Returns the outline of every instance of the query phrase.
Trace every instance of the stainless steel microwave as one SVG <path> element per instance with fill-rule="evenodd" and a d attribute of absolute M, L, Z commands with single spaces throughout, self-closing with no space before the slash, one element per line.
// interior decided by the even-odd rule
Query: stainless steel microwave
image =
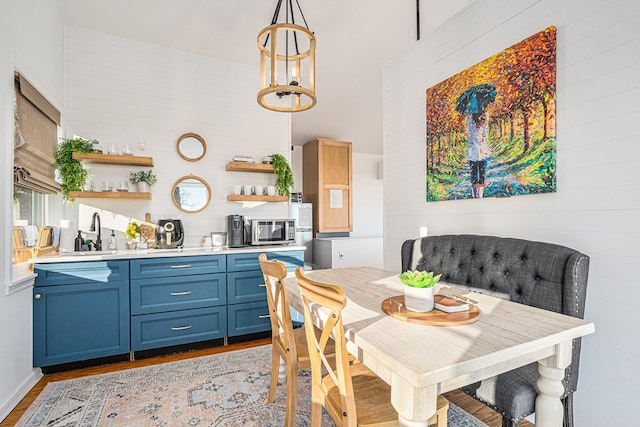
<path fill-rule="evenodd" d="M 295 220 L 291 219 L 252 219 L 247 221 L 246 226 L 248 245 L 263 245 L 286 244 L 290 244 L 295 242 Z"/>

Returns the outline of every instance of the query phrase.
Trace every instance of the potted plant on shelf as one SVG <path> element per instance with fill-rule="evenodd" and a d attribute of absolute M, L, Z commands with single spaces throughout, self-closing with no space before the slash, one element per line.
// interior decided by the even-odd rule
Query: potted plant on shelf
<path fill-rule="evenodd" d="M 279 195 L 289 197 L 290 195 L 290 189 L 294 186 L 293 174 L 289 164 L 287 160 L 283 155 L 277 154 L 273 154 L 271 155 L 273 162 L 273 168 L 274 172 L 277 176 L 276 181 L 276 186 Z"/>
<path fill-rule="evenodd" d="M 88 172 L 81 162 L 72 158 L 73 152 L 88 153 L 93 152 L 94 144 L 98 144 L 98 140 L 89 140 L 78 137 L 66 138 L 61 140 L 54 155 L 60 174 L 62 181 L 61 185 L 63 200 L 66 203 L 74 204 L 74 199 L 68 196 L 71 191 L 82 191 L 84 185 L 88 177 Z"/>
<path fill-rule="evenodd" d="M 157 180 L 155 175 L 152 170 L 145 171 L 141 170 L 137 172 L 131 172 L 129 177 L 130 182 L 137 185 L 138 192 L 149 192 L 149 187 L 156 183 Z"/>
<path fill-rule="evenodd" d="M 400 279 L 404 285 L 404 301 L 405 307 L 409 310 L 419 312 L 428 312 L 434 309 L 434 285 L 439 281 L 441 274 L 436 275 L 432 272 L 420 271 L 408 271 L 400 275 Z"/>

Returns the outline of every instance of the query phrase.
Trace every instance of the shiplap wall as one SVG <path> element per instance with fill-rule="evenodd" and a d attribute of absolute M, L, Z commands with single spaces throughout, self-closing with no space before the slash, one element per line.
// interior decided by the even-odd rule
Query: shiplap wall
<path fill-rule="evenodd" d="M 87 231 L 92 211 L 102 211 L 103 228 L 123 231 L 129 217 L 143 219 L 145 212 L 151 212 L 153 222 L 160 218 L 182 218 L 187 235 L 186 245 L 197 245 L 201 237 L 212 231 L 225 231 L 224 216 L 236 213 L 255 217 L 288 217 L 287 203 L 245 204 L 225 200 L 232 184 L 272 185 L 276 182 L 273 174 L 226 172 L 225 166 L 235 154 L 251 155 L 260 160 L 266 155 L 278 152 L 290 158 L 290 115 L 266 110 L 257 104 L 258 68 L 250 66 L 76 28 L 66 28 L 66 75 L 64 128 L 67 136 L 78 135 L 100 141 L 105 149 L 109 143 L 132 145 L 135 155 L 153 156 L 158 183 L 152 187 L 152 200 L 77 199 L 78 209 L 66 208 L 66 218 L 77 219 L 80 228 Z M 200 176 L 208 182 L 213 192 L 211 203 L 204 211 L 197 213 L 183 213 L 174 206 L 169 195 L 176 179 L 189 174 Z M 207 141 L 207 154 L 200 162 L 188 162 L 179 157 L 175 147 L 177 139 L 186 132 L 196 132 Z M 91 172 L 95 179 L 127 179 L 129 171 L 143 169 L 138 167 L 91 165 Z M 138 143 L 142 138 L 148 141 L 146 149 L 141 152 Z M 123 234 L 118 233 L 122 246 L 124 242 Z"/>
<path fill-rule="evenodd" d="M 579 387 L 575 396 L 576 426 L 636 425 L 637 369 L 635 361 L 640 360 L 640 329 L 635 318 L 636 301 L 640 298 L 640 278 L 637 267 L 640 256 L 640 190 L 637 177 L 640 166 L 639 124 L 640 116 L 640 2 L 636 0 L 518 0 L 478 0 L 423 38 L 418 45 L 386 66 L 384 74 L 384 218 L 385 267 L 394 271 L 400 270 L 400 247 L 404 239 L 417 237 L 421 226 L 427 226 L 430 234 L 490 234 L 553 242 L 578 249 L 592 257 L 585 317 L 596 324 L 596 333 L 583 340 Z M 425 90 L 432 85 L 551 25 L 557 26 L 557 193 L 549 194 L 426 203 L 425 174 Z"/>

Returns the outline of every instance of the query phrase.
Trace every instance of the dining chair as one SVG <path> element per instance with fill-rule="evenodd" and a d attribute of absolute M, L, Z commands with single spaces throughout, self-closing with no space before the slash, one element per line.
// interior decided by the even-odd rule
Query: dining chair
<path fill-rule="evenodd" d="M 286 377 L 287 389 L 285 423 L 285 427 L 295 427 L 295 412 L 297 392 L 297 374 L 299 370 L 307 369 L 311 367 L 306 338 L 305 328 L 293 328 L 291 316 L 284 281 L 287 275 L 287 270 L 284 264 L 275 260 L 268 260 L 266 254 L 262 253 L 258 258 L 265 282 L 272 333 L 272 363 L 271 378 L 267 402 L 274 403 L 281 359 L 286 363 Z M 333 357 L 333 344 L 331 341 L 328 346 L 329 357 Z"/>
<path fill-rule="evenodd" d="M 296 275 L 303 302 L 308 351 L 311 358 L 312 390 L 311 427 L 320 427 L 322 408 L 323 406 L 338 427 L 374 426 L 379 427 L 398 426 L 398 415 L 391 403 L 391 387 L 362 363 L 356 360 L 351 363 L 347 349 L 342 316 L 342 310 L 348 301 L 342 288 L 336 285 L 317 282 L 304 276 L 302 269 L 297 268 Z M 449 402 L 439 394 L 436 414 L 429 419 L 429 425 L 446 427 Z M 316 313 L 320 310 L 326 310 L 326 318 L 320 337 L 314 333 L 312 313 Z M 326 350 L 332 336 L 335 343 L 335 368 L 327 361 Z"/>

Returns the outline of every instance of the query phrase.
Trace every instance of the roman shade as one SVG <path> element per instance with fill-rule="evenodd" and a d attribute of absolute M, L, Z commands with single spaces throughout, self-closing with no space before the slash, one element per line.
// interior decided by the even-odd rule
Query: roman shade
<path fill-rule="evenodd" d="M 15 73 L 15 82 L 14 159 L 14 184 L 47 194 L 60 192 L 60 185 L 55 180 L 55 174 L 56 164 L 54 154 L 57 147 L 57 127 L 60 123 L 60 112 L 20 74 Z"/>

